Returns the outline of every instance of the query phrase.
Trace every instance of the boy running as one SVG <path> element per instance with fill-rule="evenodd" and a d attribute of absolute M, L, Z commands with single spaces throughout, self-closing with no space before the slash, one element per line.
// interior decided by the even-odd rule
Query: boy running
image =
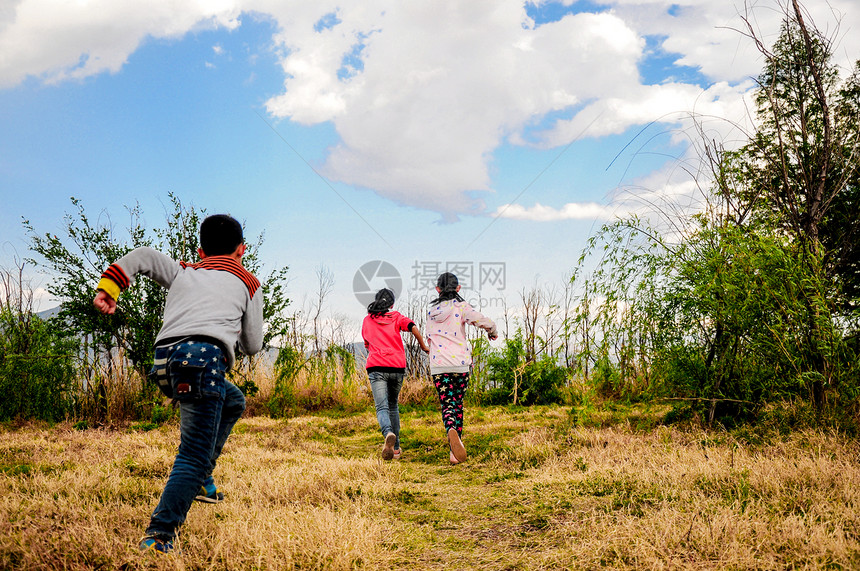
<path fill-rule="evenodd" d="M 216 503 L 224 498 L 215 486 L 212 472 L 231 429 L 244 411 L 246 401 L 241 391 L 226 379 L 226 373 L 234 363 L 236 347 L 247 355 L 257 353 L 262 347 L 262 293 L 259 281 L 241 265 L 245 250 L 242 228 L 238 221 L 228 215 L 212 215 L 203 220 L 200 229 L 200 262 L 193 264 L 177 261 L 148 247 L 137 248 L 110 265 L 102 275 L 94 301 L 95 308 L 104 313 L 113 315 L 120 292 L 128 288 L 138 273 L 147 276 L 169 290 L 164 308 L 163 325 L 156 337 L 153 376 L 164 394 L 180 404 L 180 446 L 166 485 L 139 547 L 142 551 L 171 552 L 176 535 L 194 500 Z"/>

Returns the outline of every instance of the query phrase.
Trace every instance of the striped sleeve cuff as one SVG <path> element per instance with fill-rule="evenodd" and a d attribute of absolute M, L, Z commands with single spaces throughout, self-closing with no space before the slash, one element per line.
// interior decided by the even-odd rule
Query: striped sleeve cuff
<path fill-rule="evenodd" d="M 107 268 L 102 275 L 101 278 L 107 278 L 111 280 L 119 287 L 121 291 L 126 289 L 130 286 L 130 281 L 125 272 L 120 266 L 114 263 Z"/>
<path fill-rule="evenodd" d="M 102 277 L 99 282 L 97 288 L 99 290 L 103 290 L 115 300 L 117 300 L 121 291 L 120 287 L 111 279 L 106 277 Z"/>

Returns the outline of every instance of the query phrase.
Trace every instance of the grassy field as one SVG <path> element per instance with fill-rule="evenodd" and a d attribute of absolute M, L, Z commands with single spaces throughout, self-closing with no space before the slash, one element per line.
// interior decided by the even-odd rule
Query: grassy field
<path fill-rule="evenodd" d="M 239 422 L 216 472 L 227 501 L 217 505 L 194 504 L 180 538 L 181 555 L 174 557 L 141 556 L 135 548 L 169 472 L 179 434 L 175 423 L 149 431 L 74 430 L 71 426 L 3 428 L 0 434 L 0 568 L 5 569 L 459 569 L 787 569 L 860 569 L 860 480 L 856 441 L 812 431 L 771 439 L 744 439 L 732 434 L 659 426 L 653 413 L 590 415 L 584 427 L 581 414 L 564 407 L 523 408 L 467 408 L 465 442 L 471 455 L 466 464 L 451 467 L 437 411 L 417 409 L 404 413 L 403 460 L 383 463 L 377 455 L 381 441 L 372 412 L 338 416 L 306 416 L 280 421 L 257 416 Z"/>

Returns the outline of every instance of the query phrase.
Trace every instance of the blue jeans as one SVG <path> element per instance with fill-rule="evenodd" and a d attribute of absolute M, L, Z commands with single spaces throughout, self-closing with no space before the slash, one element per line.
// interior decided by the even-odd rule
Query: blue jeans
<path fill-rule="evenodd" d="M 186 341 L 167 347 L 157 347 L 155 353 L 156 368 L 165 364 L 174 395 L 180 406 L 180 446 L 170 474 L 159 502 L 152 515 L 146 534 L 172 540 L 179 526 L 183 523 L 195 497 L 205 483 L 213 483 L 212 473 L 228 436 L 245 409 L 245 399 L 241 391 L 226 379 L 226 358 L 218 346 L 203 342 Z"/>
<path fill-rule="evenodd" d="M 398 399 L 403 382 L 404 374 L 388 372 L 373 371 L 368 373 L 375 404 L 377 418 L 383 438 L 392 431 L 396 436 L 395 449 L 400 450 L 400 419 Z"/>

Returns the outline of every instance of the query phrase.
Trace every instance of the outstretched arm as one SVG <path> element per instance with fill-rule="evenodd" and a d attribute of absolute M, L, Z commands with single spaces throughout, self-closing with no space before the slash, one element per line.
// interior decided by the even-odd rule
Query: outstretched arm
<path fill-rule="evenodd" d="M 410 330 L 412 334 L 416 339 L 421 347 L 421 348 L 425 353 L 429 353 L 430 350 L 423 337 L 417 325 L 413 324 Z"/>
<path fill-rule="evenodd" d="M 98 292 L 93 301 L 94 306 L 101 312 L 107 314 L 115 313 L 117 305 L 116 301 L 121 293 L 129 287 L 138 273 L 148 276 L 164 287 L 170 287 L 173 280 L 181 268 L 181 264 L 161 253 L 148 247 L 139 247 L 124 256 L 109 266 L 102 275 L 97 287 Z"/>
<path fill-rule="evenodd" d="M 493 321 L 474 309 L 470 305 L 464 309 L 465 321 L 486 331 L 489 340 L 494 340 L 498 338 L 498 334 L 496 326 Z"/>

